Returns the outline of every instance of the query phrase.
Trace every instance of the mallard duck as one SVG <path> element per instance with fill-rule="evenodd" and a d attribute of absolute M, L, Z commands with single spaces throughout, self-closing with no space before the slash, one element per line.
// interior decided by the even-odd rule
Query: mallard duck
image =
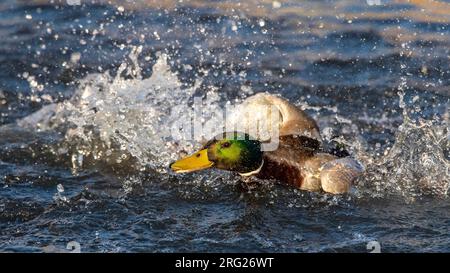
<path fill-rule="evenodd" d="M 189 156 L 170 164 L 170 168 L 177 173 L 183 173 L 202 170 L 210 167 L 236 172 L 243 176 L 255 176 L 261 179 L 270 179 L 289 184 L 302 190 L 319 191 L 335 194 L 345 193 L 349 191 L 354 181 L 363 171 L 363 167 L 355 160 L 349 157 L 339 157 L 332 153 L 324 151 L 318 126 L 315 121 L 304 112 L 283 98 L 268 94 L 260 93 L 246 99 L 231 116 L 233 121 L 242 131 L 225 132 L 208 141 L 200 150 Z M 277 129 L 278 141 L 276 149 L 267 151 L 263 149 L 263 145 L 273 140 L 274 135 L 257 133 L 252 136 L 246 133 L 251 125 L 273 123 L 269 125 Z"/>

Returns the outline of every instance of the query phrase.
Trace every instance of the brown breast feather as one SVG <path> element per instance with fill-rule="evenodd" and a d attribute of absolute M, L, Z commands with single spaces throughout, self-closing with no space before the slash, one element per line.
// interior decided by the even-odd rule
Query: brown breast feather
<path fill-rule="evenodd" d="M 300 188 L 304 179 L 303 166 L 305 161 L 314 156 L 314 154 L 320 149 L 320 144 L 318 140 L 303 136 L 287 135 L 289 136 L 281 136 L 278 149 L 274 151 L 264 153 L 264 164 L 261 170 L 257 175 L 258 178 L 265 179 L 274 179 L 294 186 Z"/>

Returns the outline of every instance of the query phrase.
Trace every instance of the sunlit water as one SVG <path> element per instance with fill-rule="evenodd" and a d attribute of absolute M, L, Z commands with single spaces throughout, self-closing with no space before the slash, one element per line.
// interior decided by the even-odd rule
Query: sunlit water
<path fill-rule="evenodd" d="M 41 1 L 7 1 L 0 4 L 0 86 L 0 251 L 64 251 L 70 241 L 79 242 L 82 251 L 137 251 L 160 252 L 188 251 L 303 252 L 367 252 L 368 241 L 379 241 L 382 251 L 450 251 L 449 155 L 450 41 L 450 4 L 444 2 L 412 1 L 408 4 L 373 5 L 379 1 L 216 1 L 206 4 L 198 0 L 183 5 L 175 1 L 135 1 L 116 1 L 114 5 L 56 5 Z M 202 97 L 204 125 L 222 129 L 218 116 L 225 107 L 258 92 L 268 92 L 284 96 L 314 117 L 318 122 L 325 140 L 336 136 L 367 169 L 352 193 L 340 197 L 306 192 L 264 181 L 249 190 L 235 174 L 214 170 L 177 176 L 168 170 L 168 163 L 200 146 L 202 138 L 190 139 L 177 122 L 192 119 L 195 98 Z"/>

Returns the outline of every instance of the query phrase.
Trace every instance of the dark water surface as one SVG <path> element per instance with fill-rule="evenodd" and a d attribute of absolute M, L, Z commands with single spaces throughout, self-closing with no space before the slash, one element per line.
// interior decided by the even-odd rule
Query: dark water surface
<path fill-rule="evenodd" d="M 28 1 L 2 0 L 0 4 L 0 205 L 0 251 L 64 251 L 68 242 L 77 241 L 85 252 L 195 252 L 199 251 L 288 252 L 367 252 L 366 243 L 377 240 L 384 252 L 450 252 L 449 156 L 450 44 L 450 3 L 446 1 L 381 1 L 382 5 L 374 5 L 377 1 L 187 1 L 115 1 L 111 4 L 81 0 L 82 5 L 72 5 L 75 1 Z M 366 167 L 366 173 L 352 193 L 344 196 L 334 196 L 305 192 L 264 181 L 254 188 L 247 189 L 234 174 L 212 170 L 194 174 L 175 175 L 167 171 L 168 163 L 179 157 L 181 151 L 192 151 L 199 143 L 167 134 L 167 129 L 180 119 L 189 119 L 194 96 L 203 96 L 206 123 L 214 124 L 207 114 L 223 108 L 227 102 L 238 102 L 251 94 L 265 91 L 282 95 L 317 119 L 324 139 L 337 135 Z"/>

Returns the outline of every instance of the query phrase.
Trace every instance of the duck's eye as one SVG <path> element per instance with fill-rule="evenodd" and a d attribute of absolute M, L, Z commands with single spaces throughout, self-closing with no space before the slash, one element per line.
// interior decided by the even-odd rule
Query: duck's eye
<path fill-rule="evenodd" d="M 224 142 L 226 143 L 222 143 L 221 146 L 223 148 L 227 148 L 231 146 L 232 145 L 228 142 Z"/>

